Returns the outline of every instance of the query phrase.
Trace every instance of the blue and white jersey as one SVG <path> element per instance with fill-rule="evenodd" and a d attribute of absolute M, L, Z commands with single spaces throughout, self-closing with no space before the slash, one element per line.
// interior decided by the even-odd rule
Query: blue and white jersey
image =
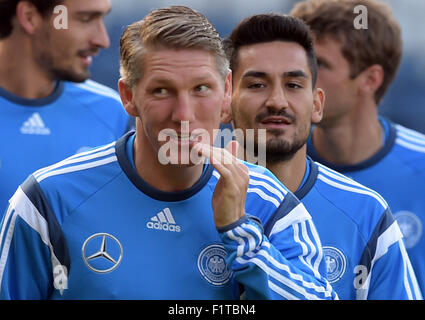
<path fill-rule="evenodd" d="M 313 159 L 346 175 L 366 186 L 378 192 L 386 199 L 402 231 L 406 248 L 414 269 L 423 295 L 425 291 L 425 238 L 423 234 L 423 228 L 425 221 L 425 199 L 424 195 L 425 185 L 425 136 L 417 132 L 392 123 L 386 119 L 380 118 L 385 134 L 385 140 L 380 151 L 365 161 L 356 165 L 342 166 L 329 163 L 320 158 L 315 151 L 310 140 L 308 147 L 308 153 Z"/>
<path fill-rule="evenodd" d="M 307 176 L 304 183 L 295 194 L 300 199 L 312 216 L 323 246 L 323 251 L 327 266 L 328 279 L 340 299 L 351 300 L 357 299 L 382 300 L 422 299 L 422 296 L 402 239 L 402 234 L 385 200 L 378 193 L 339 173 L 307 158 Z"/>
<path fill-rule="evenodd" d="M 0 299 L 239 299 L 242 286 L 248 299 L 337 299 L 336 294 L 323 275 L 326 271 L 320 240 L 309 214 L 304 207 L 267 169 L 249 164 L 250 180 L 246 201 L 246 216 L 233 224 L 219 230 L 215 227 L 211 201 L 219 175 L 211 165 L 205 164 L 202 176 L 190 189 L 177 192 L 163 192 L 152 187 L 137 174 L 132 156 L 135 133 L 129 133 L 117 142 L 76 155 L 34 173 L 18 188 L 11 201 L 0 230 Z"/>
<path fill-rule="evenodd" d="M 120 98 L 116 91 L 88 79 L 85 83 L 58 82 L 54 91 L 50 96 L 40 99 L 25 99 L 14 95 L 0 88 L 0 135 L 1 139 L 0 158 L 0 220 L 3 215 L 9 200 L 19 185 L 34 171 L 57 162 L 78 152 L 109 143 L 116 140 L 128 131 L 129 119 L 121 103 Z"/>

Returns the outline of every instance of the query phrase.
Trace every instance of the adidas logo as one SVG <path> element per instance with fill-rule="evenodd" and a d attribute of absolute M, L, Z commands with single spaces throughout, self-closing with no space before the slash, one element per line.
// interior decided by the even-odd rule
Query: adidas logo
<path fill-rule="evenodd" d="M 173 217 L 169 208 L 165 208 L 150 219 L 150 221 L 146 224 L 149 229 L 153 229 L 167 231 L 176 232 L 180 232 L 181 230 L 180 226 L 176 224 L 176 223 Z"/>
<path fill-rule="evenodd" d="M 28 120 L 24 122 L 24 123 L 20 129 L 21 134 L 40 135 L 50 135 L 50 129 L 46 127 L 39 113 L 35 112 L 31 116 Z"/>

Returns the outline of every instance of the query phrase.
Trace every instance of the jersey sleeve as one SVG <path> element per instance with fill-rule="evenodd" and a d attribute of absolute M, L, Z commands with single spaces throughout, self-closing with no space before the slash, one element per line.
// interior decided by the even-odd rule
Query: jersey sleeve
<path fill-rule="evenodd" d="M 135 129 L 135 118 L 128 115 L 123 106 L 119 94 L 116 90 L 92 80 L 89 79 L 82 83 L 68 83 L 70 92 L 73 98 L 77 100 L 93 113 L 99 122 L 103 123 L 106 129 L 112 133 L 115 139 L 118 139 L 129 131 Z"/>
<path fill-rule="evenodd" d="M 236 280 L 243 285 L 248 299 L 324 300 L 338 299 L 337 295 L 325 277 L 326 272 L 320 240 L 310 215 L 305 208 L 293 194 L 287 192 L 285 200 L 276 212 L 273 219 L 263 227 L 256 217 L 245 216 L 236 223 L 218 230 L 225 247 L 228 252 L 227 262 L 235 274 Z"/>
<path fill-rule="evenodd" d="M 56 219 L 52 214 L 39 186 L 31 176 L 23 185 L 18 188 L 11 200 L 8 208 L 1 224 L 0 237 L 0 299 L 29 300 L 48 299 L 55 289 L 65 289 L 67 283 L 66 279 L 69 268 L 69 258 L 66 254 L 66 248 L 62 232 L 59 228 Z"/>
<path fill-rule="evenodd" d="M 373 234 L 368 244 L 369 249 L 363 256 L 359 265 L 355 267 L 354 271 L 356 275 L 354 282 L 354 286 L 356 290 L 356 300 L 422 300 L 422 295 L 413 269 L 404 244 L 402 240 L 402 233 L 397 223 L 394 219 L 389 208 L 388 208 L 383 215 L 375 229 Z"/>

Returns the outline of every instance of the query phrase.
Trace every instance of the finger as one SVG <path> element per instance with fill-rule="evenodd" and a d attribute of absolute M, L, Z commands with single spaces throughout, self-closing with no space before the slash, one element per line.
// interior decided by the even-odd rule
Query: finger
<path fill-rule="evenodd" d="M 199 143 L 195 145 L 196 149 L 201 155 L 210 159 L 210 163 L 214 165 L 215 164 L 229 165 L 234 164 L 238 162 L 236 158 L 232 156 L 233 155 L 226 150 L 221 148 L 214 147 L 206 144 L 204 144 Z"/>
<path fill-rule="evenodd" d="M 234 157 L 237 157 L 238 155 L 239 148 L 240 146 L 238 141 L 234 140 L 232 140 L 227 144 L 225 149 L 231 153 Z"/>
<path fill-rule="evenodd" d="M 224 149 L 220 148 L 216 148 L 212 147 L 209 151 L 210 151 L 210 155 L 211 163 L 216 169 L 220 174 L 227 178 L 228 177 L 232 179 L 236 183 L 249 180 L 249 171 L 247 166 L 240 161 L 235 157 L 231 155 L 231 153 Z M 237 148 L 237 144 L 233 146 Z"/>

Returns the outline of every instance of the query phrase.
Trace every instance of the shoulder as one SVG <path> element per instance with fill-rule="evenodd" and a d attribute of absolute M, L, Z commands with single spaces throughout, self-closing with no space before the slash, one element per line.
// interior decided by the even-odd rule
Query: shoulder
<path fill-rule="evenodd" d="M 107 126 L 107 128 L 113 132 L 116 138 L 120 137 L 123 133 L 127 132 L 132 125 L 130 118 L 123 106 L 119 95 L 116 91 L 92 80 L 87 80 L 86 82 L 80 83 L 65 82 L 65 93 L 69 99 L 72 99 L 72 102 L 80 105 L 87 113 L 92 115 L 97 122 Z"/>
<path fill-rule="evenodd" d="M 387 202 L 378 192 L 363 185 L 348 177 L 321 164 L 316 162 L 318 169 L 318 174 L 314 189 L 319 193 L 321 197 L 325 199 L 327 204 L 336 207 L 338 211 L 345 215 L 356 224 L 365 236 L 371 233 L 376 225 L 380 223 L 380 221 L 390 210 Z"/>
<path fill-rule="evenodd" d="M 326 206 L 324 204 L 319 210 L 326 210 L 326 207 L 330 205 L 338 209 L 338 213 L 350 219 L 357 230 L 363 242 L 367 243 L 366 257 L 377 257 L 375 253 L 387 251 L 384 247 L 398 241 L 401 236 L 396 222 L 389 206 L 384 198 L 377 192 L 323 165 L 318 163 L 319 170 L 316 183 L 314 188 L 321 197 L 326 200 Z M 343 232 L 344 228 L 341 224 L 339 232 Z M 350 240 L 354 243 L 357 239 Z M 314 210 L 308 206 L 309 210 Z M 385 245 L 381 246 L 383 242 Z"/>
<path fill-rule="evenodd" d="M 397 155 L 403 158 L 404 161 L 421 168 L 424 173 L 425 171 L 425 135 L 419 132 L 409 129 L 398 124 L 394 124 L 396 131 L 396 136 L 395 145 L 397 148 Z"/>
<path fill-rule="evenodd" d="M 241 160 L 239 160 L 247 166 L 249 170 L 249 176 L 250 176 L 245 205 L 247 214 L 259 217 L 263 223 L 267 222 L 272 214 L 278 210 L 282 205 L 282 203 L 286 203 L 291 200 L 299 204 L 299 201 L 295 197 L 267 168 L 249 163 Z M 218 180 L 221 177 L 217 170 L 213 170 L 213 174 L 214 180 Z"/>
<path fill-rule="evenodd" d="M 243 162 L 248 168 L 250 177 L 248 189 L 248 196 L 252 194 L 253 195 L 258 196 L 263 200 L 272 203 L 277 209 L 283 200 L 288 196 L 288 191 L 291 196 L 291 194 L 287 188 L 282 182 L 277 179 L 271 171 L 264 167 L 245 162 Z"/>
<path fill-rule="evenodd" d="M 310 216 L 301 203 L 285 185 L 275 177 L 275 176 L 271 171 L 264 167 L 244 162 L 244 164 L 248 167 L 250 178 L 247 192 L 246 203 L 246 209 L 248 213 L 259 217 L 265 226 L 267 230 L 274 225 L 277 220 L 287 216 L 291 213 L 298 216 L 287 220 L 298 219 L 307 219 L 311 218 Z"/>
<path fill-rule="evenodd" d="M 107 101 L 114 105 L 122 105 L 120 97 L 117 91 L 111 88 L 92 80 L 87 80 L 81 83 L 69 82 L 65 82 L 65 91 L 71 93 L 80 99 L 84 99 L 84 101 L 92 102 L 101 101 Z"/>
<path fill-rule="evenodd" d="M 115 142 L 104 146 L 95 148 L 85 152 L 76 154 L 50 166 L 40 169 L 32 174 L 26 181 L 28 190 L 38 189 L 54 207 L 56 203 L 60 208 L 66 207 L 70 210 L 100 189 L 122 172 L 118 164 L 115 149 Z"/>
<path fill-rule="evenodd" d="M 377 206 L 384 210 L 388 208 L 388 205 L 385 199 L 376 191 L 367 187 L 356 181 L 324 165 L 318 162 L 315 163 L 318 165 L 318 172 L 316 184 L 316 187 L 320 188 L 321 192 L 325 195 L 329 195 L 335 199 L 340 200 L 344 203 L 348 201 L 361 202 Z M 346 207 L 351 206 L 347 202 Z"/>
<path fill-rule="evenodd" d="M 253 164 L 240 160 L 244 164 L 248 167 L 250 179 L 248 189 L 248 197 L 253 194 L 255 194 L 260 197 L 264 200 L 272 203 L 275 207 L 279 207 L 280 204 L 288 193 L 288 190 L 285 185 L 276 178 L 271 171 L 264 167 Z M 220 179 L 220 175 L 217 170 L 213 170 L 213 175 L 216 179 Z"/>
<path fill-rule="evenodd" d="M 76 154 L 52 165 L 42 168 L 32 174 L 38 183 L 42 184 L 45 180 L 47 184 L 49 180 L 57 183 L 56 179 L 68 179 L 74 175 L 95 171 L 102 168 L 107 164 L 117 162 L 117 158 L 115 152 L 115 146 L 116 142 L 115 141 L 106 145 L 94 148 L 84 152 Z"/>

